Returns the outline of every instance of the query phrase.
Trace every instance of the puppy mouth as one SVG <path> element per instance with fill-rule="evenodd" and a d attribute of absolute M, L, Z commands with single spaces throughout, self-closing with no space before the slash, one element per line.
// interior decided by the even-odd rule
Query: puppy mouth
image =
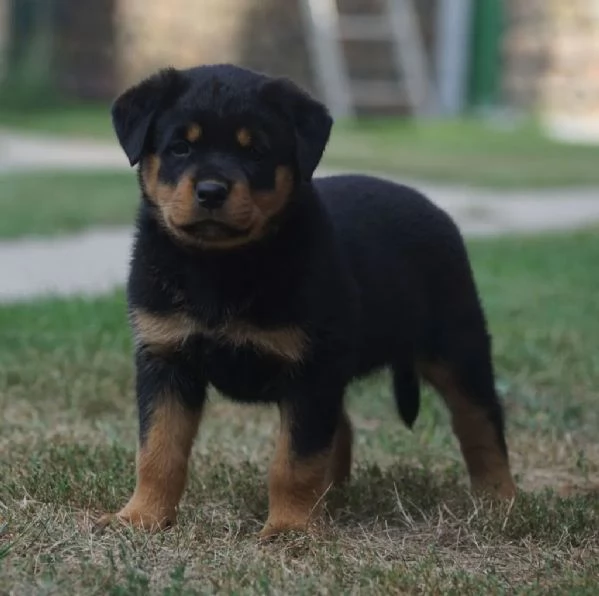
<path fill-rule="evenodd" d="M 180 229 L 189 235 L 200 239 L 209 240 L 219 240 L 237 238 L 242 237 L 247 235 L 248 231 L 232 227 L 220 221 L 209 219 L 204 220 L 181 226 Z"/>

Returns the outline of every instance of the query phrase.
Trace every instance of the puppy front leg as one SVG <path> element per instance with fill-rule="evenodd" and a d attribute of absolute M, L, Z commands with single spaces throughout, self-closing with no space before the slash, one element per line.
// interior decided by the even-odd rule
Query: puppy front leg
<path fill-rule="evenodd" d="M 99 525 L 105 525 L 114 518 L 122 522 L 150 530 L 162 529 L 174 523 L 176 518 L 176 510 L 183 493 L 186 482 L 189 456 L 198 427 L 205 398 L 205 385 L 184 360 L 177 361 L 178 355 L 171 354 L 167 360 L 159 356 L 141 353 L 137 357 L 137 391 L 140 425 L 139 443 L 137 457 L 137 478 L 135 490 L 128 503 L 117 514 L 106 516 L 100 520 Z"/>
<path fill-rule="evenodd" d="M 337 395 L 324 395 L 321 401 L 313 395 L 305 399 L 297 399 L 281 402 L 280 407 L 280 429 L 274 458 L 269 471 L 269 513 L 267 521 L 260 534 L 260 539 L 266 539 L 285 531 L 294 530 L 306 531 L 311 520 L 317 518 L 327 491 L 332 483 L 337 480 L 334 456 L 335 435 L 341 423 L 342 411 L 342 391 Z"/>

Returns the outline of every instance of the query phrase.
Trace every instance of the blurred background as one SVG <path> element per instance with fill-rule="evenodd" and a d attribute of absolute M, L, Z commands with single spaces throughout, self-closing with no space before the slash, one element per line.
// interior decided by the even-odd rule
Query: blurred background
<path fill-rule="evenodd" d="M 224 0 L 0 0 L 0 211 L 0 240 L 81 231 L 94 227 L 131 226 L 136 202 L 135 182 L 112 131 L 109 104 L 123 89 L 165 65 L 180 67 L 229 61 L 275 75 L 287 75 L 325 102 L 337 120 L 320 172 L 355 170 L 373 172 L 419 185 L 456 218 L 466 233 L 543 230 L 599 219 L 595 188 L 599 186 L 599 0 Z M 107 253 L 89 253 L 98 267 L 106 265 Z M 25 286 L 36 276 L 32 274 L 14 284 Z M 121 251 L 114 255 L 115 263 L 124 263 Z M 82 191 L 98 199 L 81 200 Z M 56 273 L 47 281 L 56 285 Z M 562 203 L 545 201 L 552 196 Z"/>
<path fill-rule="evenodd" d="M 269 0 L 27 0 L 0 0 L 1 105 L 6 108 L 37 109 L 66 102 L 101 103 L 112 99 L 121 89 L 167 63 L 182 67 L 200 63 L 233 62 L 270 73 L 288 75 L 327 101 L 338 117 L 367 114 L 449 116 L 501 108 L 541 116 L 543 124 L 561 134 L 599 137 L 599 2 L 595 0 Z"/>
<path fill-rule="evenodd" d="M 599 571 L 599 299 L 599 175 L 599 0 L 0 0 L 0 594 L 173 594 L 209 593 L 338 594 L 597 594 Z M 123 286 L 127 273 L 138 191 L 136 178 L 115 138 L 110 121 L 110 101 L 125 88 L 164 65 L 184 66 L 227 61 L 292 78 L 327 103 L 337 120 L 319 172 L 367 171 L 416 186 L 453 216 L 464 234 L 492 333 L 498 391 L 506 405 L 512 466 L 525 495 L 507 508 L 481 506 L 465 497 L 463 464 L 443 403 L 425 391 L 418 423 L 411 432 L 399 427 L 386 373 L 353 385 L 348 392 L 358 461 L 345 506 L 337 508 L 331 540 L 305 542 L 300 538 L 256 551 L 254 534 L 267 510 L 266 468 L 271 456 L 276 414 L 268 409 L 231 405 L 213 395 L 197 446 L 179 528 L 154 539 L 118 532 L 91 538 L 89 519 L 122 506 L 133 488 L 136 435 L 132 345 Z"/>

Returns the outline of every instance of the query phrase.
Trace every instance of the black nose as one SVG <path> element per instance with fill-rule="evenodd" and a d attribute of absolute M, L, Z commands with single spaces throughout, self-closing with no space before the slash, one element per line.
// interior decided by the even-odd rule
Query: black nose
<path fill-rule="evenodd" d="M 219 208 L 223 204 L 227 197 L 229 189 L 225 183 L 217 181 L 201 181 L 196 186 L 196 196 L 200 205 L 209 209 L 214 209 Z"/>

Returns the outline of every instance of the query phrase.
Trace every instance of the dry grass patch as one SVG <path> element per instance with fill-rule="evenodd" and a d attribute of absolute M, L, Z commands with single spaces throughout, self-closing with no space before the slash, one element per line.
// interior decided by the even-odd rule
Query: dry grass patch
<path fill-rule="evenodd" d="M 255 539 L 267 511 L 266 470 L 273 450 L 277 413 L 267 408 L 236 406 L 213 394 L 193 455 L 189 486 L 182 503 L 179 524 L 169 531 L 151 536 L 122 527 L 98 535 L 91 531 L 91 520 L 100 513 L 120 507 L 133 489 L 136 430 L 130 343 L 122 293 L 96 300 L 49 301 L 0 309 L 0 594 L 194 594 L 198 593 L 323 594 L 595 594 L 599 567 L 599 452 L 596 389 L 599 384 L 599 278 L 589 274 L 599 259 L 597 236 L 593 233 L 472 243 L 473 260 L 494 333 L 499 387 L 507 406 L 513 466 L 523 493 L 514 503 L 499 505 L 473 499 L 467 491 L 465 470 L 441 400 L 426 391 L 422 411 L 413 432 L 403 428 L 395 412 L 387 373 L 353 385 L 348 406 L 356 428 L 356 461 L 351 485 L 330 495 L 325 525 L 312 537 L 294 535 L 260 547 Z"/>

